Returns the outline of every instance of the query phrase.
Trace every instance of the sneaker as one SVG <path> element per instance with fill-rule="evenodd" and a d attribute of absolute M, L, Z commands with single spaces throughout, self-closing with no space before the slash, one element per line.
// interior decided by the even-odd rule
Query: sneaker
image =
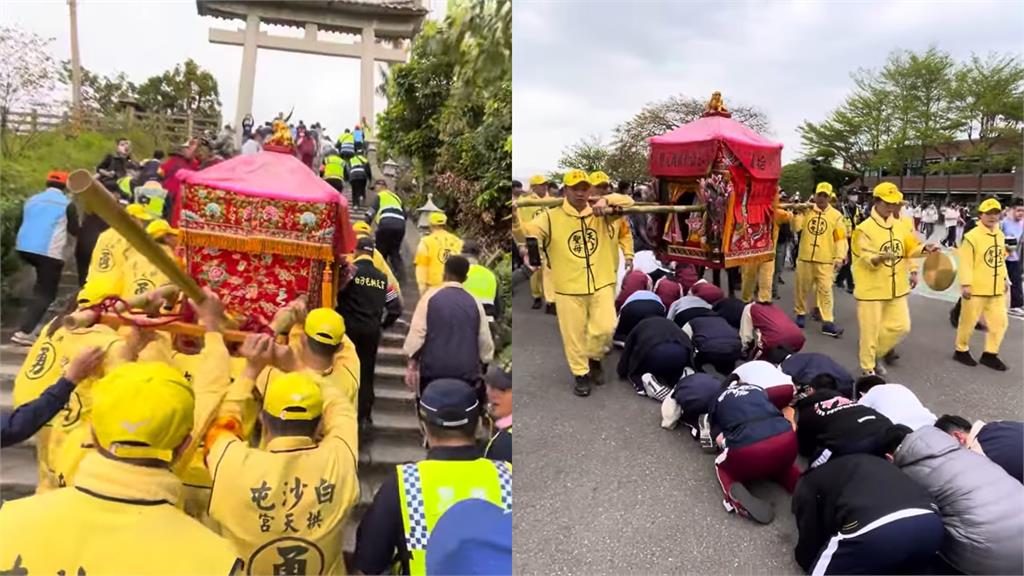
<path fill-rule="evenodd" d="M 541 298 L 534 298 L 533 303 L 531 307 L 533 309 L 539 309 L 542 307 L 543 303 Z"/>
<path fill-rule="evenodd" d="M 736 482 L 731 485 L 729 492 L 729 498 L 737 508 L 737 512 L 762 524 L 768 524 L 772 522 L 774 518 L 774 510 L 770 502 L 761 499 L 756 497 L 741 483 Z"/>
<path fill-rule="evenodd" d="M 27 334 L 21 331 L 17 331 L 12 335 L 11 340 L 14 343 L 23 346 L 31 346 L 35 343 L 36 339 L 31 334 Z"/>
<path fill-rule="evenodd" d="M 868 369 L 866 370 L 862 370 L 862 376 L 875 376 L 876 374 L 875 370 L 873 369 Z"/>
<path fill-rule="evenodd" d="M 1008 309 L 1008 314 L 1013 316 L 1020 317 L 1024 317 L 1024 307 L 1016 307 Z"/>
<path fill-rule="evenodd" d="M 984 352 L 979 359 L 977 363 L 998 371 L 1007 371 L 1007 367 L 996 354 Z"/>
<path fill-rule="evenodd" d="M 650 373 L 644 373 L 641 378 L 645 393 L 646 396 L 659 402 L 663 402 L 670 392 L 670 389 L 663 385 Z"/>
<path fill-rule="evenodd" d="M 556 311 L 555 304 L 553 303 L 548 303 L 545 307 L 545 313 L 549 315 L 556 315 Z"/>
<path fill-rule="evenodd" d="M 820 309 L 816 307 L 813 311 L 812 314 L 812 318 L 814 321 L 821 322 L 823 321 L 820 311 Z"/>
<path fill-rule="evenodd" d="M 714 441 L 711 436 L 710 418 L 708 414 L 701 414 L 698 418 L 699 441 L 702 449 L 706 452 L 713 453 L 717 451 Z"/>
<path fill-rule="evenodd" d="M 825 322 L 822 326 L 821 332 L 825 335 L 830 336 L 834 338 L 839 338 L 844 333 L 844 329 L 836 325 L 832 322 Z"/>
<path fill-rule="evenodd" d="M 881 376 L 885 376 L 887 374 L 887 370 L 884 366 L 883 363 L 876 360 L 874 371 L 875 375 Z"/>
<path fill-rule="evenodd" d="M 802 329 L 805 327 L 805 315 L 796 315 L 795 320 L 796 325 Z"/>
<path fill-rule="evenodd" d="M 977 366 L 978 362 L 974 360 L 968 351 L 955 351 L 953 359 L 965 365 L 973 367 Z"/>
<path fill-rule="evenodd" d="M 590 359 L 589 361 L 590 377 L 593 384 L 599 386 L 604 384 L 604 380 L 602 364 L 600 360 Z"/>
<path fill-rule="evenodd" d="M 582 397 L 589 396 L 591 392 L 591 379 L 589 374 L 585 375 L 575 376 L 574 391 L 575 394 Z"/>
<path fill-rule="evenodd" d="M 846 289 L 846 291 L 847 293 L 852 295 L 854 292 L 854 288 L 852 287 L 850 287 Z"/>

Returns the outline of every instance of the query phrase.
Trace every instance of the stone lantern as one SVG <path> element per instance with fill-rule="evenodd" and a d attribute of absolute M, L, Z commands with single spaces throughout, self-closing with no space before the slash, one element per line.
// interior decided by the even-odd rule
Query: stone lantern
<path fill-rule="evenodd" d="M 417 223 L 418 227 L 424 229 L 429 227 L 429 217 L 431 213 L 440 212 L 444 212 L 433 203 L 432 194 L 428 194 L 427 202 L 421 207 L 417 209 L 418 217 Z"/>
<path fill-rule="evenodd" d="M 381 166 L 383 174 L 386 177 L 392 179 L 396 178 L 398 174 L 399 165 L 392 159 L 387 159 Z"/>

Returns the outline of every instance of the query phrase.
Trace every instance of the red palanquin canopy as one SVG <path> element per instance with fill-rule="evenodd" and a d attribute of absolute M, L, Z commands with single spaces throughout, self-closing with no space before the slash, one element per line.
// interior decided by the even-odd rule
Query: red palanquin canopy
<path fill-rule="evenodd" d="M 713 115 L 702 117 L 664 134 L 647 139 L 650 145 L 649 168 L 652 176 L 703 176 L 707 174 L 714 161 L 719 141 L 727 146 L 733 154 L 755 179 L 778 179 L 781 169 L 781 156 L 782 144 L 769 140 L 744 125 L 725 116 Z"/>
<path fill-rule="evenodd" d="M 288 154 L 265 151 L 254 155 L 237 156 L 200 171 L 183 173 L 179 223 L 188 273 L 200 283 L 213 289 L 245 330 L 259 330 L 266 326 L 277 310 L 300 295 L 305 295 L 318 305 L 332 306 L 335 290 L 333 270 L 343 255 L 353 252 L 355 242 L 354 233 L 350 227 L 347 200 L 296 158 Z"/>

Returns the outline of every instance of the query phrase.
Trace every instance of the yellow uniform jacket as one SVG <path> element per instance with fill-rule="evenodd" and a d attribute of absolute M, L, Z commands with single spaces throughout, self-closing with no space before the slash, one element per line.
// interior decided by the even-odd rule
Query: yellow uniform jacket
<path fill-rule="evenodd" d="M 846 257 L 847 249 L 846 230 L 842 214 L 832 206 L 828 206 L 823 212 L 814 207 L 805 213 L 799 214 L 795 219 L 795 227 L 801 231 L 798 259 L 805 262 L 824 263 L 831 264 Z"/>
<path fill-rule="evenodd" d="M 989 229 L 979 222 L 977 226 L 965 234 L 958 253 L 959 261 L 958 273 L 961 286 L 970 286 L 972 295 L 977 296 L 996 296 L 1003 295 L 1006 288 L 1007 270 L 1005 262 L 1007 254 L 1004 234 L 998 225 L 994 229 Z"/>
<path fill-rule="evenodd" d="M 895 218 L 884 219 L 873 209 L 870 216 L 855 228 L 852 243 L 853 264 L 852 269 L 855 282 L 854 297 L 858 300 L 890 300 L 906 295 L 910 290 L 909 281 L 910 259 L 920 255 L 923 247 L 918 240 L 912 229 Z M 896 260 L 884 261 L 876 266 L 871 263 L 871 258 L 879 254 L 897 254 Z"/>
<path fill-rule="evenodd" d="M 595 216 L 589 205 L 580 212 L 573 208 L 566 199 L 562 205 L 542 211 L 532 221 L 520 223 L 522 234 L 529 237 L 538 237 L 550 266 L 555 293 L 565 295 L 588 295 L 615 284 L 617 279 L 617 252 L 619 248 L 619 230 L 616 223 L 621 217 L 615 216 Z M 611 206 L 631 206 L 635 201 L 626 195 L 610 194 L 604 197 Z"/>
<path fill-rule="evenodd" d="M 443 277 L 444 265 L 449 256 L 461 254 L 463 241 L 447 230 L 436 230 L 421 239 L 415 257 L 415 262 L 417 282 L 420 286 L 421 293 L 425 290 L 443 283 Z"/>

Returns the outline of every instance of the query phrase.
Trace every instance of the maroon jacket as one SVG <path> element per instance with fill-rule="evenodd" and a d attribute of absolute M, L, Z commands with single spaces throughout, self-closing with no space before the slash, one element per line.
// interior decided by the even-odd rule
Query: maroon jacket
<path fill-rule="evenodd" d="M 623 277 L 622 288 L 615 301 L 615 308 L 618 313 L 625 301 L 634 293 L 641 290 L 650 290 L 650 277 L 644 272 L 637 270 L 632 270 Z"/>
<path fill-rule="evenodd" d="M 724 298 L 724 293 L 720 288 L 709 282 L 697 282 L 690 288 L 690 294 L 694 295 L 702 299 L 710 305 L 713 305 Z"/>
<path fill-rule="evenodd" d="M 181 183 L 177 173 L 182 169 L 193 170 L 198 169 L 198 162 L 194 159 L 188 159 L 177 153 L 172 153 L 168 159 L 160 166 L 163 173 L 163 185 L 167 192 L 167 197 L 165 200 L 164 217 L 173 226 L 177 226 L 178 214 L 177 204 Z"/>
<path fill-rule="evenodd" d="M 754 328 L 760 332 L 762 350 L 767 350 L 777 346 L 785 346 L 791 349 L 794 353 L 800 351 L 805 343 L 805 334 L 795 323 L 780 307 L 771 304 L 753 303 L 750 308 L 751 320 Z"/>

